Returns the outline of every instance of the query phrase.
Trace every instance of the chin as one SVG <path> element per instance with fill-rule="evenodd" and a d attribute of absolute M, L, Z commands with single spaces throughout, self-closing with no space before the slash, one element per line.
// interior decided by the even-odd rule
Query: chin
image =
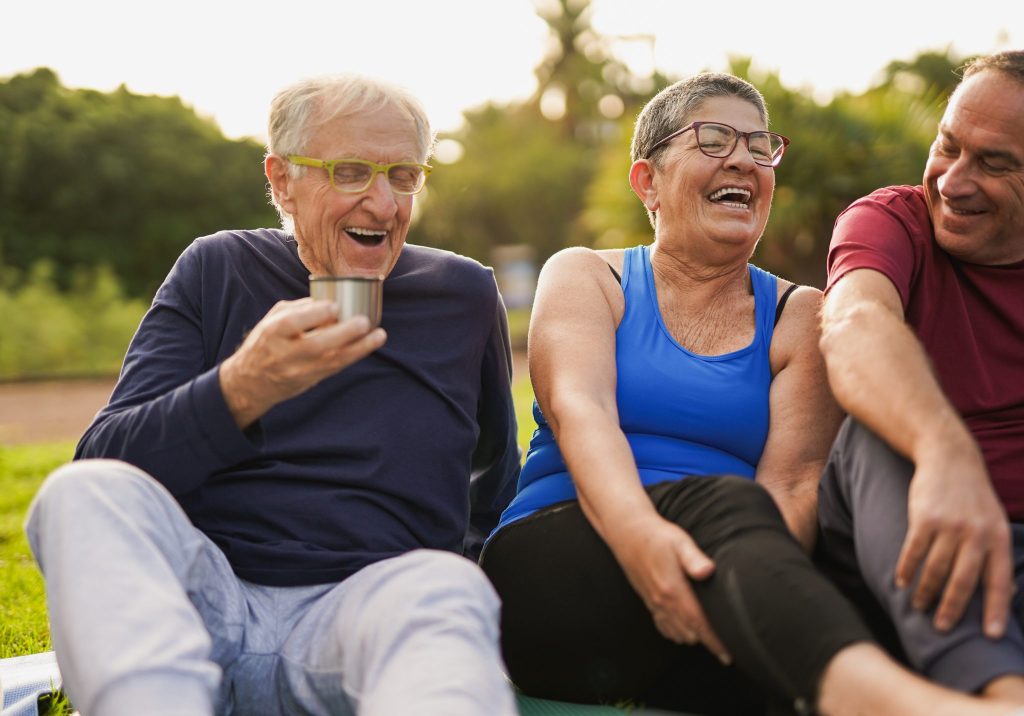
<path fill-rule="evenodd" d="M 749 229 L 732 232 L 725 232 L 720 235 L 720 240 L 728 244 L 741 245 L 746 245 L 755 246 L 762 234 Z"/>
<path fill-rule="evenodd" d="M 389 274 L 396 262 L 395 257 L 389 256 L 386 260 L 359 264 L 352 263 L 345 268 L 350 275 L 365 277 L 384 277 Z"/>
<path fill-rule="evenodd" d="M 349 256 L 339 256 L 335 267 L 339 274 L 355 276 L 372 277 L 384 275 L 389 271 L 394 262 L 390 251 L 386 252 L 375 251 L 368 257 L 365 252 L 361 255 Z"/>
<path fill-rule="evenodd" d="M 382 268 L 367 269 L 361 268 L 355 268 L 348 271 L 346 275 L 363 278 L 384 278 L 390 272 Z"/>
<path fill-rule="evenodd" d="M 947 253 L 959 260 L 970 262 L 976 262 L 983 258 L 986 247 L 986 240 L 977 238 L 971 234 L 958 233 L 938 228 L 934 231 L 936 243 Z"/>

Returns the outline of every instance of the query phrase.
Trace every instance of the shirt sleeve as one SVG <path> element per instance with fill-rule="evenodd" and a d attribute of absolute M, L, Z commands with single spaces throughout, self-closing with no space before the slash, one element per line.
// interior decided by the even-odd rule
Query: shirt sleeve
<path fill-rule="evenodd" d="M 885 199 L 873 194 L 855 202 L 836 219 L 827 259 L 828 273 L 826 293 L 844 276 L 854 270 L 866 268 L 880 272 L 892 282 L 899 294 L 905 311 L 908 304 L 915 263 L 915 253 L 908 218 L 896 198 Z"/>
<path fill-rule="evenodd" d="M 212 358 L 217 354 L 204 338 L 201 298 L 201 260 L 195 243 L 178 260 L 143 319 L 127 351 L 121 374 L 108 405 L 99 412 L 77 446 L 75 458 L 117 458 L 141 468 L 178 496 L 200 487 L 211 475 L 258 453 L 262 435 L 258 423 L 243 433 L 236 425 L 219 386 L 219 367 Z"/>
<path fill-rule="evenodd" d="M 495 310 L 495 315 L 482 362 L 481 389 L 477 415 L 480 432 L 472 460 L 472 471 L 470 481 L 470 521 L 464 544 L 464 554 L 475 561 L 479 556 L 484 541 L 497 524 L 501 514 L 514 496 L 520 467 L 520 451 L 517 444 L 517 424 L 511 390 L 512 366 L 508 322 L 504 304 L 498 293 Z"/>

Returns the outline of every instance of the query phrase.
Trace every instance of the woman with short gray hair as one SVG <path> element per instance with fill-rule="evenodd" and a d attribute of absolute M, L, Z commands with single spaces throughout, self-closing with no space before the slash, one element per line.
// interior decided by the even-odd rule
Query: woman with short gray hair
<path fill-rule="evenodd" d="M 502 649 L 513 681 L 529 695 L 588 703 L 624 701 L 705 714 L 755 714 L 775 705 L 799 714 L 999 714 L 999 708 L 933 685 L 901 668 L 876 645 L 853 608 L 807 558 L 816 538 L 816 487 L 841 415 L 830 394 L 817 344 L 820 290 L 794 285 L 748 263 L 768 220 L 778 165 L 790 140 L 768 129 L 765 103 L 757 89 L 734 75 L 706 73 L 678 83 L 656 94 L 637 119 L 629 181 L 652 220 L 654 243 L 621 250 L 567 249 L 550 258 L 541 273 L 530 326 L 529 353 L 537 426 L 513 500 L 486 545 L 480 561 L 503 600 Z"/>

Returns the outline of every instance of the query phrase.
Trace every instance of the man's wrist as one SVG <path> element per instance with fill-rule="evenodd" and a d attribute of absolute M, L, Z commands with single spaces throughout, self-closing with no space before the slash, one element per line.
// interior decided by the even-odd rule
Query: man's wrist
<path fill-rule="evenodd" d="M 929 465 L 939 468 L 966 461 L 974 462 L 981 467 L 985 466 L 981 451 L 974 437 L 958 414 L 950 408 L 936 416 L 933 424 L 922 431 L 912 446 L 912 458 L 915 466 Z"/>
<path fill-rule="evenodd" d="M 222 363 L 218 372 L 219 383 L 225 403 L 235 420 L 237 426 L 243 430 L 249 426 L 258 417 L 255 413 L 251 397 L 240 387 L 240 383 L 237 379 L 237 368 L 233 355 Z"/>

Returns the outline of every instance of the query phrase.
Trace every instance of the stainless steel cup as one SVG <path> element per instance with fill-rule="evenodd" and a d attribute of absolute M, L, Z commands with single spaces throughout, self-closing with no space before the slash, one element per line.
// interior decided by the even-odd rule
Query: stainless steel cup
<path fill-rule="evenodd" d="M 344 321 L 354 316 L 363 315 L 368 317 L 372 326 L 378 326 L 381 322 L 383 277 L 341 276 L 321 276 L 311 275 L 310 280 L 310 294 L 313 299 L 331 301 L 337 306 L 339 321 Z"/>

